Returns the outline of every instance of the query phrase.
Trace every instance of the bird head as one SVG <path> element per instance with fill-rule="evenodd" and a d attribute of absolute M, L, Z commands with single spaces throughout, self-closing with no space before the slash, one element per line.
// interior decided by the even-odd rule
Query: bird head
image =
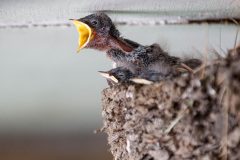
<path fill-rule="evenodd" d="M 134 75 L 127 69 L 120 67 L 116 68 L 115 68 L 109 71 L 99 71 L 100 75 L 101 75 L 107 79 L 115 83 L 124 82 L 130 81 L 128 80 L 134 76 Z"/>
<path fill-rule="evenodd" d="M 77 51 L 79 52 L 81 49 L 86 48 L 91 48 L 101 50 L 106 50 L 106 46 L 107 48 L 109 41 L 108 43 L 109 38 L 115 37 L 117 39 L 120 35 L 119 31 L 116 28 L 112 21 L 106 14 L 102 13 L 95 13 L 79 19 L 71 19 L 77 30 L 79 34 L 78 47 Z"/>

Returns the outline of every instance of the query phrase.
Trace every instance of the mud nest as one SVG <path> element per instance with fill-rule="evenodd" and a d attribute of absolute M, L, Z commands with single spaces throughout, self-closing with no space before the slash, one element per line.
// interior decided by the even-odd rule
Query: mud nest
<path fill-rule="evenodd" d="M 200 159 L 208 160 L 221 159 L 240 160 L 240 46 L 229 52 L 228 56 L 225 59 L 220 57 L 216 60 L 202 66 L 193 72 L 195 74 L 187 74 L 172 80 L 163 81 L 149 85 L 133 84 L 120 84 L 103 90 L 102 95 L 102 99 L 103 109 L 102 113 L 104 126 L 101 130 L 107 134 L 111 152 L 116 160 L 178 160 L 187 159 L 191 160 Z"/>

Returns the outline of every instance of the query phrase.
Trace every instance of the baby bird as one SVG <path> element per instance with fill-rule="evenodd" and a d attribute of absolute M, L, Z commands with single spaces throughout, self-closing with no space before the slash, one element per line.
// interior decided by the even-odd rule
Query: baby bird
<path fill-rule="evenodd" d="M 171 56 L 167 52 L 163 51 L 161 47 L 157 44 L 153 44 L 149 46 L 139 44 L 139 43 L 123 38 L 118 30 L 111 20 L 106 14 L 102 13 L 95 13 L 79 19 L 73 21 L 79 33 L 79 50 L 83 48 L 88 48 L 95 49 L 100 51 L 104 51 L 111 60 L 115 62 L 117 67 L 121 67 L 120 70 L 123 68 L 129 70 L 132 74 L 136 75 L 140 75 L 149 71 L 155 74 L 161 74 L 162 76 L 177 75 L 183 72 L 192 72 L 193 69 L 202 64 L 201 60 L 195 59 L 183 60 L 177 57 Z"/>
<path fill-rule="evenodd" d="M 111 86 L 115 85 L 119 83 L 128 83 L 132 82 L 140 84 L 151 84 L 158 81 L 165 80 L 172 78 L 172 75 L 165 75 L 161 73 L 158 73 L 153 71 L 149 71 L 141 73 L 140 75 L 134 74 L 132 72 L 125 68 L 121 67 L 117 67 L 108 71 L 99 71 L 100 75 L 107 79 L 108 84 Z"/>

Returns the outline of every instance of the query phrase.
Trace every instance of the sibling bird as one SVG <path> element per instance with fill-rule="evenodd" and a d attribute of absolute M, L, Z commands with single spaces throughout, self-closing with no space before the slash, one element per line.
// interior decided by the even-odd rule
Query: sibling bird
<path fill-rule="evenodd" d="M 150 71 L 144 72 L 138 75 L 133 73 L 127 69 L 122 67 L 118 67 L 107 71 L 99 71 L 99 72 L 102 76 L 106 78 L 109 85 L 112 86 L 118 83 L 126 83 L 133 82 L 141 84 L 151 84 L 154 82 L 155 82 L 168 79 L 172 77 L 171 75 L 165 75 L 161 73 L 157 73 L 153 71 Z"/>
<path fill-rule="evenodd" d="M 177 75 L 182 72 L 191 72 L 195 68 L 201 64 L 201 61 L 197 59 L 182 60 L 177 57 L 171 56 L 166 52 L 162 50 L 158 44 L 154 44 L 149 46 L 145 46 L 133 41 L 126 39 L 122 37 L 110 18 L 106 14 L 102 13 L 95 13 L 79 19 L 73 21 L 79 33 L 79 44 L 78 51 L 84 48 L 89 48 L 104 51 L 111 60 L 115 62 L 117 67 L 122 67 L 117 70 L 118 71 L 124 68 L 124 69 L 128 70 L 134 75 L 141 75 L 150 72 L 161 75 L 160 77 L 164 76 L 173 75 Z M 151 76 L 146 74 L 143 76 Z"/>
<path fill-rule="evenodd" d="M 117 68 L 112 69 L 108 71 L 99 71 L 100 74 L 107 79 L 107 81 L 110 86 L 114 85 L 118 83 L 129 82 L 130 79 L 136 76 L 132 72 L 125 68 L 121 67 L 117 67 Z"/>

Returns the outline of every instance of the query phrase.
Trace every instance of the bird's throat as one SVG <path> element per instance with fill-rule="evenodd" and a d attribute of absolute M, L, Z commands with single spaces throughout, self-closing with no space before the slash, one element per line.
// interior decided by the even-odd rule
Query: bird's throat
<path fill-rule="evenodd" d="M 123 38 L 119 38 L 113 37 L 111 36 L 109 39 L 109 48 L 112 49 L 114 48 L 122 50 L 124 52 L 129 53 L 127 52 L 132 52 L 134 48 L 134 47 L 129 44 L 122 39 Z"/>

